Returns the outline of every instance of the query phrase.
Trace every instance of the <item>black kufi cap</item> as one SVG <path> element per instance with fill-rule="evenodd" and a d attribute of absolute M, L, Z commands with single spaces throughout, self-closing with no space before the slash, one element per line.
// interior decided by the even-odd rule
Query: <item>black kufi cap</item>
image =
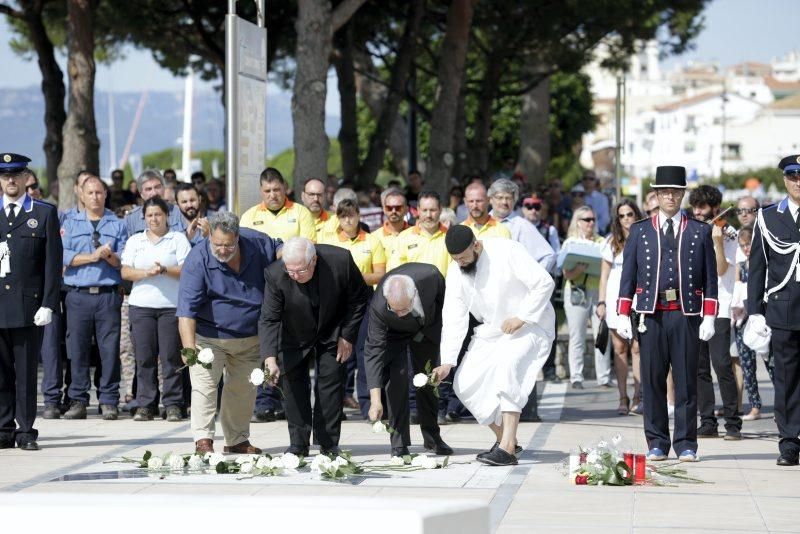
<path fill-rule="evenodd" d="M 449 228 L 446 234 L 445 242 L 448 253 L 452 255 L 456 255 L 465 251 L 474 241 L 475 237 L 471 229 L 464 225 L 454 225 Z"/>

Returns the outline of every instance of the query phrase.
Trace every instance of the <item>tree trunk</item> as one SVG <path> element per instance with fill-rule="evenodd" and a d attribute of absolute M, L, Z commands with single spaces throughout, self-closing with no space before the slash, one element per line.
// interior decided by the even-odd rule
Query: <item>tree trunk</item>
<path fill-rule="evenodd" d="M 46 130 L 46 134 L 43 146 L 46 158 L 46 173 L 48 181 L 48 193 L 54 190 L 53 185 L 58 182 L 57 169 L 63 155 L 62 132 L 66 118 L 64 103 L 66 91 L 62 72 L 56 60 L 53 45 L 47 34 L 42 18 L 42 8 L 41 3 L 28 0 L 19 3 L 23 9 L 24 19 L 30 35 L 30 39 L 36 51 L 38 63 L 42 77 L 42 90 L 45 106 L 45 114 L 44 119 Z"/>
<path fill-rule="evenodd" d="M 518 167 L 522 173 L 526 175 L 529 182 L 534 187 L 543 184 L 550 157 L 550 140 L 549 125 L 550 103 L 549 76 L 523 96 L 522 109 L 520 120 L 520 147 Z"/>
<path fill-rule="evenodd" d="M 343 178 L 350 181 L 355 180 L 358 172 L 359 156 L 357 114 L 357 98 L 353 57 L 353 33 L 352 24 L 347 24 L 336 36 L 338 52 L 335 56 L 334 63 L 336 69 L 341 111 L 341 125 L 338 137 L 341 150 Z"/>
<path fill-rule="evenodd" d="M 449 189 L 454 159 L 452 151 L 459 95 L 462 86 L 468 41 L 475 0 L 452 0 L 448 11 L 446 33 L 441 48 L 437 78 L 437 92 L 430 125 L 430 136 L 426 184 L 429 188 L 438 191 L 445 199 Z"/>
<path fill-rule="evenodd" d="M 60 184 L 59 209 L 70 209 L 74 204 L 73 179 L 82 168 L 94 173 L 99 173 L 99 141 L 97 137 L 94 110 L 94 88 L 95 70 L 94 53 L 93 10 L 91 0 L 68 0 L 67 33 L 69 37 L 67 70 L 69 78 L 69 104 L 67 117 L 63 130 L 63 155 L 58 168 L 59 186 Z"/>
<path fill-rule="evenodd" d="M 409 5 L 405 28 L 400 44 L 398 53 L 392 68 L 388 91 L 374 132 L 370 140 L 368 153 L 359 173 L 359 183 L 364 186 L 374 183 L 379 171 L 382 167 L 389 140 L 393 127 L 397 121 L 399 105 L 403 100 L 411 66 L 416 50 L 417 36 L 425 10 L 425 0 L 413 0 Z"/>
<path fill-rule="evenodd" d="M 472 160 L 470 157 L 469 145 L 467 137 L 467 121 L 465 105 L 466 93 L 466 88 L 463 84 L 458 99 L 453 151 L 455 155 L 454 165 L 452 175 L 460 180 L 466 174 L 471 174 L 474 168 Z"/>
<path fill-rule="evenodd" d="M 386 87 L 370 78 L 379 76 L 369 57 L 362 53 L 356 53 L 356 63 L 358 70 L 366 75 L 356 74 L 358 94 L 367 106 L 373 118 L 378 122 L 382 111 L 387 92 Z M 398 115 L 392 125 L 388 143 L 396 173 L 401 176 L 407 176 L 409 156 L 408 141 L 408 126 L 404 118 Z"/>
<path fill-rule="evenodd" d="M 482 176 L 488 176 L 489 166 L 492 122 L 494 105 L 505 64 L 504 60 L 496 54 L 489 53 L 486 58 L 487 70 L 483 78 L 478 99 L 478 107 L 475 120 L 472 156 L 473 169 Z"/>

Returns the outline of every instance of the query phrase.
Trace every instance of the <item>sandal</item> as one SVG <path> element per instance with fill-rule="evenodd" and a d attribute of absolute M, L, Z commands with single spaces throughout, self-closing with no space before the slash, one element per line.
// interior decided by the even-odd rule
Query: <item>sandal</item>
<path fill-rule="evenodd" d="M 627 396 L 620 398 L 620 403 L 616 413 L 619 415 L 628 415 L 629 413 L 630 400 Z"/>

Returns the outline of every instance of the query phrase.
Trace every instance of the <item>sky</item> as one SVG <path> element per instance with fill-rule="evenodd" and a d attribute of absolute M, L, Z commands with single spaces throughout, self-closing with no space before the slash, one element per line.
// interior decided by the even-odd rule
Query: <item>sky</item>
<path fill-rule="evenodd" d="M 697 40 L 695 49 L 679 57 L 666 59 L 664 69 L 670 69 L 676 65 L 688 60 L 717 62 L 724 66 L 746 61 L 767 62 L 800 47 L 796 26 L 800 16 L 800 0 L 713 0 L 705 10 L 705 29 Z M 96 87 L 102 91 L 140 91 L 146 87 L 153 91 L 182 91 L 183 81 L 157 65 L 148 52 L 131 48 L 125 51 L 125 58 L 110 66 L 98 65 Z M 38 86 L 41 77 L 35 61 L 26 61 L 14 54 L 9 47 L 10 33 L 5 17 L 0 17 L 0 88 Z M 335 75 L 331 72 L 328 81 L 328 94 L 326 104 L 327 115 L 337 118 L 340 114 Z M 198 90 L 212 91 L 213 87 L 209 82 L 197 82 Z M 269 88 L 270 93 L 283 91 L 272 83 Z"/>

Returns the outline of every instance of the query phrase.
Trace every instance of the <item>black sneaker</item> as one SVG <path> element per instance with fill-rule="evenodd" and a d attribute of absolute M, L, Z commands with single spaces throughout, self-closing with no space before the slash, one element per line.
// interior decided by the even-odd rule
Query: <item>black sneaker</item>
<path fill-rule="evenodd" d="M 44 409 L 43 416 L 44 419 L 60 419 L 61 415 L 62 415 L 58 405 L 52 404 L 47 404 Z"/>
<path fill-rule="evenodd" d="M 711 423 L 704 423 L 697 429 L 697 438 L 718 438 L 719 434 L 718 427 Z"/>
<path fill-rule="evenodd" d="M 138 422 L 147 421 L 151 421 L 154 419 L 154 415 L 152 411 L 148 408 L 144 407 L 141 407 L 136 409 L 135 415 L 133 416 L 133 420 Z"/>
<path fill-rule="evenodd" d="M 511 466 L 519 464 L 515 455 L 510 454 L 498 446 L 488 453 L 484 455 L 477 457 L 477 460 L 482 463 L 493 466 Z"/>
<path fill-rule="evenodd" d="M 572 382 L 571 387 L 576 390 L 580 390 L 584 389 L 583 385 L 581 381 L 575 381 L 577 382 Z"/>
<path fill-rule="evenodd" d="M 437 415 L 437 423 L 439 426 L 443 426 L 447 424 L 446 414 L 444 411 L 440 411 Z"/>
<path fill-rule="evenodd" d="M 180 407 L 176 405 L 166 407 L 166 420 L 169 422 L 180 422 L 182 419 L 182 411 Z"/>
<path fill-rule="evenodd" d="M 275 420 L 286 420 L 286 413 L 284 409 L 283 408 L 279 408 L 275 410 L 274 409 Z"/>
<path fill-rule="evenodd" d="M 479 458 L 488 454 L 489 454 L 499 447 L 500 442 L 495 442 L 491 448 L 487 451 L 482 452 L 477 455 L 477 458 Z M 515 455 L 519 455 L 523 450 L 522 446 L 516 445 L 515 448 Z"/>
<path fill-rule="evenodd" d="M 273 410 L 254 411 L 251 417 L 251 423 L 259 423 L 272 422 L 276 421 L 275 411 Z"/>
<path fill-rule="evenodd" d="M 394 457 L 401 457 L 410 455 L 409 451 L 407 447 L 403 446 L 403 447 L 392 448 L 391 456 Z"/>
<path fill-rule="evenodd" d="M 87 419 L 87 409 L 86 405 L 79 401 L 72 401 L 70 407 L 64 415 L 64 418 L 69 420 L 80 419 Z"/>
<path fill-rule="evenodd" d="M 117 420 L 119 415 L 118 407 L 115 405 L 101 405 L 100 410 L 102 414 L 102 420 Z"/>
<path fill-rule="evenodd" d="M 447 412 L 446 417 L 445 417 L 447 422 L 450 423 L 457 423 L 461 421 L 461 417 L 458 413 L 454 411 L 449 411 L 451 412 Z"/>
<path fill-rule="evenodd" d="M 434 451 L 435 454 L 441 456 L 449 456 L 453 454 L 453 449 L 448 445 L 440 438 L 438 441 L 424 443 L 424 448 L 429 451 Z"/>
<path fill-rule="evenodd" d="M 742 440 L 742 435 L 740 430 L 736 429 L 727 429 L 723 440 L 730 441 L 738 441 Z"/>

